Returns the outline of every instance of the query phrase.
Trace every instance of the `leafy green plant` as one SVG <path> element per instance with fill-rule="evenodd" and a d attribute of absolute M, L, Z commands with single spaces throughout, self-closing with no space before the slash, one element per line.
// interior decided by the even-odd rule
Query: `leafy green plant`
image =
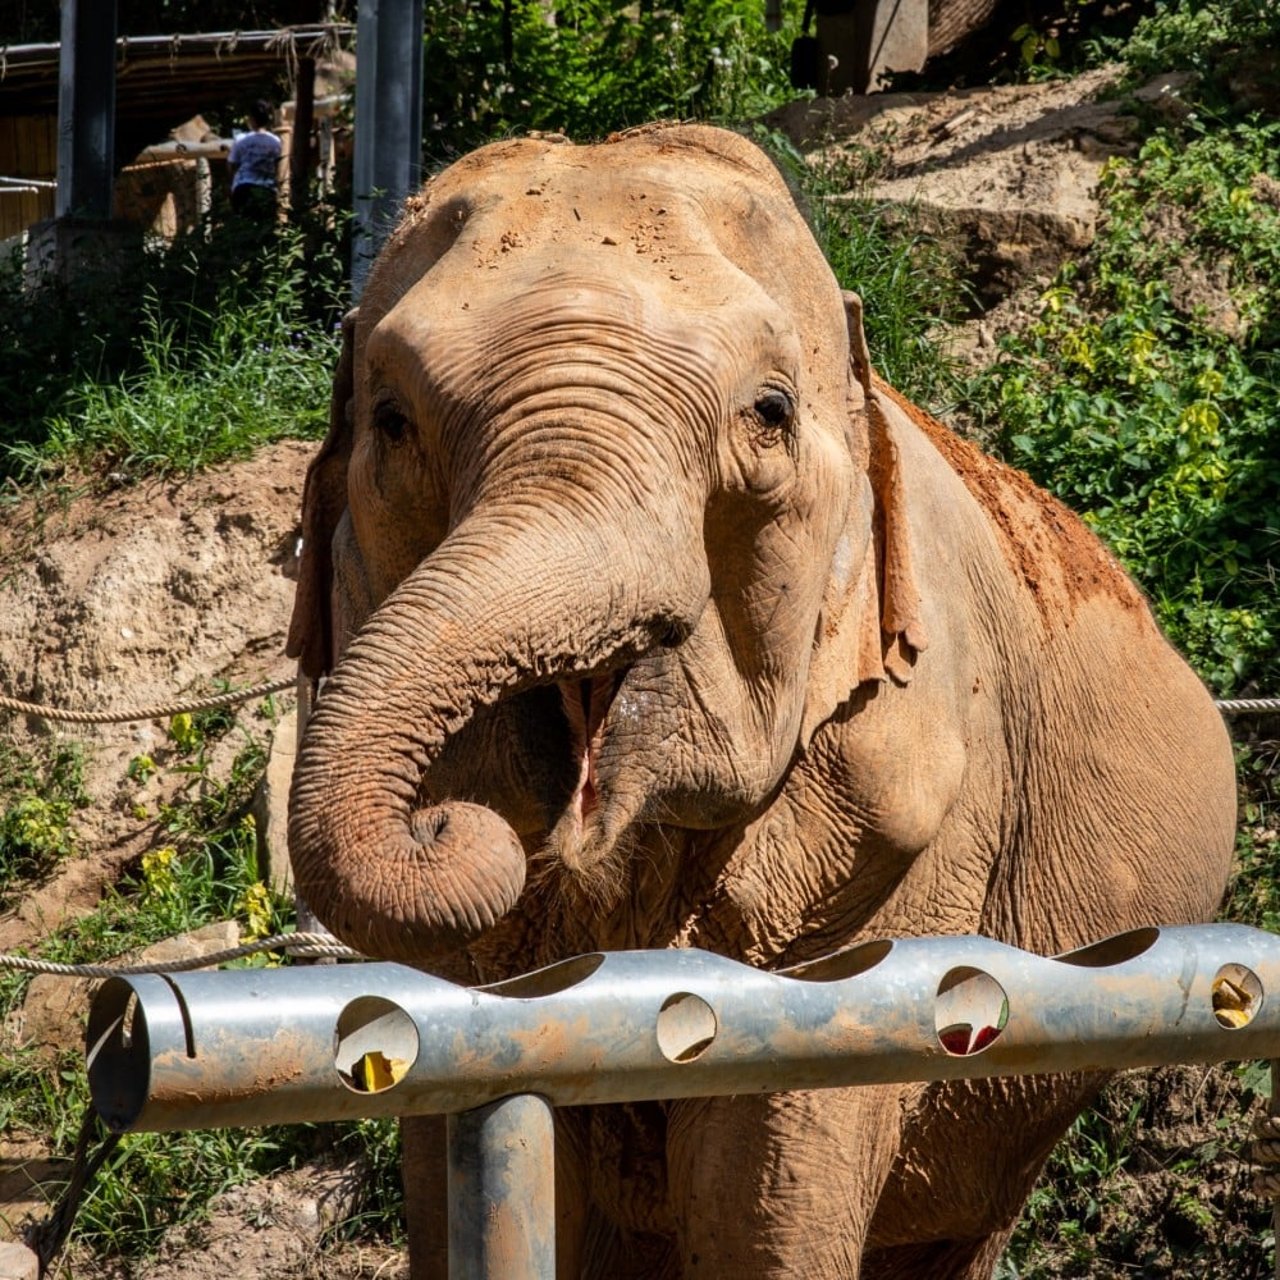
<path fill-rule="evenodd" d="M 163 841 L 144 853 L 136 869 L 106 893 L 97 910 L 44 939 L 37 950 L 42 958 L 67 963 L 103 962 L 216 920 L 236 919 L 246 940 L 292 929 L 294 908 L 263 882 L 250 801 L 267 762 L 264 744 L 256 735 L 237 729 L 232 712 L 216 709 L 173 718 L 168 729 L 172 748 L 130 761 L 126 776 L 139 785 L 163 769 L 182 783 L 176 798 L 159 806 Z M 289 1127 L 127 1136 L 96 1177 L 77 1215 L 73 1238 L 92 1251 L 129 1258 L 152 1252 L 167 1229 L 200 1221 L 211 1198 L 229 1187 L 332 1148 L 365 1161 L 362 1207 L 336 1230 L 349 1237 L 375 1233 L 393 1239 L 401 1233 L 397 1128 L 393 1121 L 361 1121 L 349 1125 Z M 0 1128 L 13 1137 L 39 1137 L 61 1155 L 71 1154 L 89 1101 L 81 1053 L 70 1049 L 53 1062 L 29 1050 L 0 1052 Z M 78 752 L 69 748 L 49 768 L 26 764 L 12 772 L 49 790 L 51 777 L 63 793 L 78 788 Z M 30 980 L 28 974 L 0 974 L 0 1019 L 17 1007 Z M 215 745 L 234 732 L 244 738 L 230 765 L 216 774 L 210 763 Z M 246 967 L 281 963 L 281 957 L 261 955 L 235 962 Z M 262 712 L 274 720 L 276 707 L 268 700 Z"/>
<path fill-rule="evenodd" d="M 1130 34 L 1099 49 L 1099 57 L 1123 60 L 1131 73 L 1143 77 L 1176 68 L 1195 72 L 1212 93 L 1219 88 L 1222 78 L 1237 64 L 1241 51 L 1259 51 L 1274 44 L 1280 35 L 1280 13 L 1274 5 L 1261 0 L 1160 0 L 1151 12 L 1140 19 Z"/>
<path fill-rule="evenodd" d="M 1269 1205 L 1244 1191 L 1250 1172 L 1240 1155 L 1247 1141 L 1251 1113 L 1268 1086 L 1268 1072 L 1249 1063 L 1236 1067 L 1180 1067 L 1118 1075 L 1093 1107 L 1080 1116 L 1052 1154 L 996 1272 L 997 1280 L 1056 1280 L 1127 1274 L 1172 1280 L 1191 1275 L 1219 1280 L 1261 1280 L 1274 1274 L 1274 1241 L 1269 1230 Z"/>
<path fill-rule="evenodd" d="M 1209 132 L 1192 122 L 1184 138 L 1160 130 L 1145 143 L 1135 161 L 1109 164 L 1101 182 L 1107 217 L 1084 269 L 1068 265 L 1043 297 L 1040 319 L 1028 332 L 1005 343 L 1002 359 L 975 384 L 975 400 L 1000 422 L 998 442 L 1007 457 L 1080 511 L 1151 594 L 1160 622 L 1214 688 L 1225 695 L 1251 681 L 1274 683 L 1279 677 L 1280 598 L 1274 588 L 1280 545 L 1280 474 L 1274 461 L 1280 450 L 1280 202 L 1271 203 L 1280 126 L 1243 123 Z"/>
<path fill-rule="evenodd" d="M 1061 47 L 1057 37 L 1031 23 L 1024 23 L 1013 31 L 1011 39 L 1017 44 L 1021 61 L 1025 68 L 1056 64 L 1061 55 Z"/>
<path fill-rule="evenodd" d="M 1224 918 L 1280 933 L 1280 743 L 1271 741 L 1238 746 L 1236 752 L 1237 775 L 1240 781 L 1240 824 L 1237 837 L 1235 871 L 1222 912 Z"/>
<path fill-rule="evenodd" d="M 240 308 L 220 307 L 210 316 L 187 314 L 200 336 L 184 338 L 180 322 L 162 320 L 154 295 L 144 304 L 140 340 L 143 367 L 114 381 L 85 380 L 67 397 L 65 410 L 48 420 L 46 437 L 39 445 L 12 445 L 10 456 L 27 478 L 74 460 L 86 466 L 92 461 L 123 478 L 156 472 L 189 471 L 250 452 L 257 446 L 284 436 L 320 435 L 326 422 L 328 389 L 335 349 L 331 335 L 297 326 L 297 295 L 302 267 L 296 244 L 292 256 L 277 263 L 270 287 L 252 304 Z"/>
<path fill-rule="evenodd" d="M 0 900 L 8 899 L 18 884 L 42 874 L 73 851 L 75 838 L 71 823 L 73 812 L 88 803 L 83 788 L 83 752 L 77 743 L 57 742 L 33 754 L 0 743 Z"/>
<path fill-rule="evenodd" d="M 616 6 L 601 0 L 510 0 L 502 6 L 480 6 L 472 0 L 450 0 L 427 8 L 427 63 L 438 71 L 426 85 L 426 150 L 431 159 L 447 158 L 472 145 L 517 129 L 561 130 L 581 139 L 597 138 L 621 128 L 664 117 L 740 120 L 791 98 L 787 78 L 789 44 L 799 25 L 801 0 L 786 0 L 783 30 L 771 32 L 765 28 L 762 7 L 731 0 L 645 0 L 637 6 Z"/>
<path fill-rule="evenodd" d="M 266 760 L 263 744 L 249 735 L 223 778 L 212 774 L 208 750 L 229 728 L 202 712 L 206 723 L 186 717 L 180 750 L 186 754 L 169 768 L 183 781 L 178 798 L 162 806 L 160 821 L 167 842 L 144 853 L 137 870 L 107 892 L 96 911 L 47 937 L 37 950 L 43 958 L 68 963 L 102 962 L 216 920 L 239 919 L 245 937 L 260 937 L 292 926 L 292 905 L 273 894 L 260 878 L 256 834 L 246 809 Z M 149 1250 L 166 1227 L 198 1217 L 213 1194 L 256 1173 L 287 1163 L 316 1144 L 311 1130 L 276 1130 L 129 1137 L 100 1173 L 77 1218 L 76 1237 L 106 1251 L 130 1255 Z M 69 1050 L 50 1071 L 47 1061 L 28 1051 L 0 1053 L 0 1123 L 8 1132 L 42 1137 L 61 1154 L 70 1153 L 89 1100 L 80 1054 Z M 0 984 L 0 1012 L 7 1014 L 23 998 L 27 975 L 8 975 Z M 78 780 L 73 753 L 62 762 L 62 772 Z M 129 771 L 136 782 L 158 767 L 138 768 L 136 758 Z M 244 964 L 268 964 L 264 956 L 247 959 Z"/>
<path fill-rule="evenodd" d="M 33 289 L 24 286 L 21 271 L 0 271 L 0 393 L 7 410 L 0 428 L 0 476 L 43 481 L 74 462 L 120 481 L 148 473 L 184 471 L 243 454 L 269 439 L 321 432 L 344 295 L 343 218 L 331 225 L 318 213 L 313 226 L 281 228 L 268 236 L 235 222 L 214 225 L 171 244 L 142 244 L 123 250 L 112 270 Z"/>

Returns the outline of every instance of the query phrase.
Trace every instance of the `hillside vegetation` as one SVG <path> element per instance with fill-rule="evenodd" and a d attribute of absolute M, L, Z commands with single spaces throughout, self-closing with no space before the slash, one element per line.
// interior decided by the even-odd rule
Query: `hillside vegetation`
<path fill-rule="evenodd" d="M 427 150 L 438 160 L 512 128 L 562 129 L 580 139 L 656 116 L 695 116 L 743 126 L 770 148 L 804 201 L 840 282 L 864 295 L 872 356 L 894 384 L 1061 496 L 1105 539 L 1147 592 L 1162 624 L 1218 696 L 1280 695 L 1280 13 L 1275 0 L 1196 0 L 1140 6 L 1099 36 L 1073 5 L 1061 27 L 1026 25 L 994 66 L 1006 78 L 1058 78 L 1115 61 L 1135 84 L 1160 71 L 1189 73 L 1177 100 L 1139 109 L 1132 152 L 1105 165 L 1097 239 L 1040 286 L 1028 310 L 979 370 L 949 355 L 948 336 L 982 309 L 955 248 L 870 197 L 874 152 L 849 153 L 838 165 L 815 162 L 751 119 L 788 99 L 785 55 L 801 9 L 789 0 L 781 33 L 765 31 L 758 0 L 697 0 L 624 9 L 590 0 L 563 7 L 554 28 L 532 0 L 492 9 L 452 0 L 429 9 L 430 90 Z M 0 501 L 17 555 L 39 544 L 40 518 L 86 490 L 101 496 L 229 463 L 282 438 L 321 435 L 345 292 L 343 216 L 319 209 L 305 224 L 261 235 L 227 220 L 173 246 L 144 245 L 126 268 L 35 293 L 0 268 Z M 1238 1152 L 1267 1071 L 1251 1065 L 1128 1077 L 1111 1088 L 1058 1149 L 1002 1264 L 1002 1280 L 1122 1275 L 1245 1279 L 1273 1273 L 1269 1207 L 1248 1193 Z M 119 782 L 157 834 L 93 913 L 47 934 L 31 950 L 58 960 L 100 960 L 212 919 L 237 919 L 247 937 L 292 925 L 292 906 L 269 889 L 246 813 L 281 708 L 270 701 L 238 720 L 222 712 L 173 720 L 159 748 L 136 751 Z M 223 1188 L 334 1151 L 366 1161 L 356 1208 L 334 1235 L 386 1243 L 399 1240 L 394 1127 L 373 1125 L 128 1139 L 103 1170 L 76 1226 L 75 1275 L 125 1274 L 176 1225 L 197 1223 Z M 86 749 L 66 735 L 39 742 L 16 734 L 0 744 L 0 898 L 10 907 L 84 849 Z M 1260 721 L 1237 728 L 1243 795 L 1238 875 L 1223 911 L 1230 918 L 1280 930 L 1277 744 Z M 78 1047 L 49 1059 L 0 1045 L 0 1124 L 7 1140 L 41 1144 L 56 1158 L 71 1152 L 87 1097 Z M 0 979 L 0 1014 L 19 1008 L 29 980 Z"/>

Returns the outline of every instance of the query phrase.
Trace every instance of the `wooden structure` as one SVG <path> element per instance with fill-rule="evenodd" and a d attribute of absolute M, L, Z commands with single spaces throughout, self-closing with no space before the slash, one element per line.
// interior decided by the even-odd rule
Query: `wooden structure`
<path fill-rule="evenodd" d="M 304 187 L 316 152 L 331 174 L 337 149 L 326 121 L 337 103 L 313 97 L 315 65 L 351 43 L 355 28 L 348 24 L 317 24 L 280 30 L 114 38 L 113 4 L 95 0 L 63 0 L 63 43 L 0 47 L 0 241 L 19 235 L 34 224 L 74 212 L 101 221 L 122 217 L 166 235 L 186 224 L 185 208 L 202 200 L 195 189 L 203 181 L 206 194 L 231 140 L 217 140 L 198 155 L 191 144 L 210 140 L 176 137 L 173 132 L 211 104 L 256 94 L 275 96 L 275 87 L 287 78 L 295 87 L 299 103 L 310 100 L 312 121 L 320 120 L 321 146 L 292 147 L 293 113 L 287 110 L 280 130 L 283 146 L 295 156 L 286 176 Z M 59 141 L 66 165 L 59 181 Z M 60 90 L 69 83 L 70 97 L 60 102 Z M 114 59 L 101 56 L 114 47 Z M 175 144 L 164 154 L 165 139 Z M 111 116 L 109 140 L 105 117 Z M 58 197 L 65 190 L 67 207 Z M 143 216 L 154 205 L 152 219 Z"/>
<path fill-rule="evenodd" d="M 865 94 L 881 88 L 887 72 L 921 70 L 929 58 L 945 52 L 986 23 L 996 9 L 997 0 L 815 0 L 818 48 L 818 90 L 827 97 L 848 93 Z"/>

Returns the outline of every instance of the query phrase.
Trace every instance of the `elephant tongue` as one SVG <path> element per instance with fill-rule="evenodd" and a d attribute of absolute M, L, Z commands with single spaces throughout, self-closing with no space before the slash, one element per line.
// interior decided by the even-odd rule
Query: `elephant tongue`
<path fill-rule="evenodd" d="M 573 799 L 573 807 L 582 821 L 598 806 L 595 771 L 599 732 L 621 682 L 622 674 L 616 673 L 585 680 L 558 684 L 572 735 L 574 756 L 578 764 L 578 778 Z"/>

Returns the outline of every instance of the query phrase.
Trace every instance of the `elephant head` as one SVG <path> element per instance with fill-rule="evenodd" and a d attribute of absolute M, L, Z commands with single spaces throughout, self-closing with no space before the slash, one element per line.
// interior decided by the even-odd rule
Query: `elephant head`
<path fill-rule="evenodd" d="M 635 833 L 647 823 L 704 831 L 743 821 L 767 802 L 814 730 L 863 680 L 906 679 L 922 638 L 902 527 L 895 451 L 883 417 L 869 411 L 856 307 L 840 291 L 779 174 L 757 148 L 732 133 L 697 126 L 641 130 L 589 148 L 536 139 L 499 142 L 455 163 L 411 201 L 346 325 L 328 436 L 306 479 L 303 564 L 288 648 L 312 678 L 328 675 L 299 755 L 291 801 L 290 846 L 300 893 L 340 938 L 369 953 L 415 962 L 456 949 L 494 925 L 520 898 L 531 856 L 591 901 L 607 901 Z"/>

